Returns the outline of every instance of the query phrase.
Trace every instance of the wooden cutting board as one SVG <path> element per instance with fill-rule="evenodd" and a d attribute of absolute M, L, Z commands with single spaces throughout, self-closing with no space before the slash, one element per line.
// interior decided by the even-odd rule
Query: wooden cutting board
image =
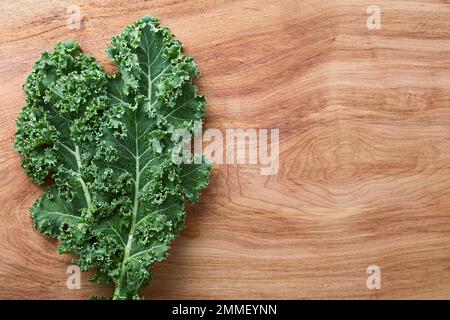
<path fill-rule="evenodd" d="M 55 42 L 73 38 L 80 42 L 83 48 L 103 62 L 107 70 L 113 70 L 103 51 L 111 36 L 119 33 L 127 25 L 147 14 L 159 17 L 183 42 L 187 53 L 194 56 L 204 74 L 197 84 L 208 99 L 206 128 L 228 129 L 278 128 L 280 133 L 280 166 L 276 175 L 260 176 L 259 165 L 216 165 L 210 185 L 197 205 L 189 207 L 186 227 L 171 249 L 169 258 L 155 267 L 153 284 L 143 292 L 149 299 L 242 298 L 351 298 L 450 298 L 450 5 L 444 1 L 376 1 L 381 13 L 381 29 L 368 29 L 367 19 L 375 13 L 367 9 L 373 2 L 353 0 L 327 1 L 318 0 L 166 1 L 111 0 L 87 1 L 19 0 L 0 4 L 0 295 L 1 299 L 86 299 L 93 295 L 110 295 L 113 290 L 89 283 L 89 274 L 83 274 L 80 289 L 69 290 L 66 286 L 70 256 L 56 254 L 57 243 L 42 236 L 32 227 L 28 209 L 42 192 L 24 174 L 12 145 L 16 118 L 25 102 L 21 86 L 42 51 L 51 49 Z M 81 29 L 68 29 L 67 7 L 79 3 L 81 10 Z M 377 265 L 381 272 L 381 289 L 369 289 L 367 267 Z"/>

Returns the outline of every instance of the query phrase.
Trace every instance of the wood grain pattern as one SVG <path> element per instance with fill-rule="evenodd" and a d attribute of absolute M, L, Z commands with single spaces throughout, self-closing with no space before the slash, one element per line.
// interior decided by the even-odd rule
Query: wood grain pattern
<path fill-rule="evenodd" d="M 170 258 L 155 267 L 153 284 L 143 292 L 146 298 L 295 298 L 450 298 L 450 3 L 442 0 L 376 1 L 381 8 L 382 30 L 368 30 L 366 25 L 368 1 L 351 0 L 329 1 L 314 0 L 164 1 L 113 0 L 83 1 L 20 0 L 0 3 L 0 179 L 0 299 L 84 299 L 94 295 L 109 295 L 113 290 L 89 283 L 83 274 L 81 290 L 68 290 L 65 285 L 70 257 L 56 255 L 56 243 L 43 237 L 33 228 L 27 211 L 41 191 L 27 179 L 12 148 L 14 121 L 25 101 L 21 86 L 41 51 L 51 49 L 55 41 L 76 38 L 82 46 L 112 69 L 104 52 L 110 36 L 118 33 L 127 25 L 146 14 L 158 16 L 185 45 L 186 52 L 194 56 L 203 73 L 198 86 L 208 98 L 207 128 L 280 128 L 280 170 L 276 176 L 260 176 L 258 165 L 217 165 L 213 171 L 211 184 L 197 205 L 189 208 L 186 228 L 172 247 Z M 80 3 L 83 19 L 80 31 L 66 28 L 66 8 L 73 3 Z M 366 289 L 366 267 L 372 264 L 380 265 L 382 274 L 382 290 Z"/>

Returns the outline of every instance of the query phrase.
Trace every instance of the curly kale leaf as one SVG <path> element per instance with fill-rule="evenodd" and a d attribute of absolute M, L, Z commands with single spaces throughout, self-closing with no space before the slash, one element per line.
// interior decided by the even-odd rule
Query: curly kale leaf
<path fill-rule="evenodd" d="M 27 102 L 17 121 L 15 147 L 23 157 L 22 166 L 35 183 L 42 184 L 47 176 L 53 177 L 53 183 L 32 208 L 32 216 L 37 228 L 46 235 L 60 239 L 60 252 L 74 254 L 82 270 L 96 268 L 95 282 L 116 284 L 113 299 L 137 299 L 141 290 L 150 282 L 152 264 L 165 258 L 172 240 L 177 237 L 184 225 L 184 202 L 196 202 L 201 191 L 208 183 L 211 166 L 207 161 L 191 161 L 179 163 L 173 160 L 173 151 L 179 143 L 171 134 L 178 130 L 194 133 L 196 124 L 204 119 L 206 101 L 191 81 L 200 74 L 192 58 L 183 54 L 181 45 L 167 28 L 161 27 L 155 18 L 146 17 L 127 27 L 121 35 L 114 37 L 107 51 L 111 60 L 119 69 L 118 73 L 108 76 L 92 57 L 82 54 L 80 47 L 74 41 L 56 45 L 54 53 L 44 53 L 24 85 Z"/>

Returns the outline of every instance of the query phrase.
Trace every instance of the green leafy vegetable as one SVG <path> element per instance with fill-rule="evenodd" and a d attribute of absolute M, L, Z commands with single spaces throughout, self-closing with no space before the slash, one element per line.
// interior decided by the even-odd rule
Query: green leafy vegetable
<path fill-rule="evenodd" d="M 198 68 L 191 57 L 183 55 L 181 45 L 167 28 L 160 27 L 158 19 L 145 17 L 125 29 L 122 34 L 112 39 L 112 44 L 107 50 L 109 57 L 119 70 L 116 74 L 107 75 L 94 58 L 83 54 L 79 45 L 73 41 L 56 45 L 53 53 L 44 52 L 24 84 L 27 103 L 18 117 L 14 148 L 22 155 L 22 165 L 29 177 L 37 184 L 42 184 L 50 177 L 51 183 L 31 209 L 34 223 L 43 234 L 60 240 L 59 253 L 72 253 L 81 270 L 96 269 L 95 282 L 115 285 L 114 299 L 139 299 L 138 292 L 150 282 L 152 264 L 165 258 L 171 242 L 184 226 L 184 202 L 196 202 L 201 191 L 208 183 L 211 166 L 205 159 L 194 161 L 194 156 L 181 163 L 173 160 L 174 151 L 179 144 L 172 134 L 179 129 L 194 134 L 197 123 L 203 119 L 205 111 L 205 98 L 199 95 L 192 80 L 199 75 Z"/>

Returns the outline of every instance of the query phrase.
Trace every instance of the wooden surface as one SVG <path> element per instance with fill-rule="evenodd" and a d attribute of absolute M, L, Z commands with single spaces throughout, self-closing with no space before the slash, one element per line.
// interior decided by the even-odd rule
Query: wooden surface
<path fill-rule="evenodd" d="M 189 208 L 186 228 L 174 244 L 169 259 L 155 267 L 153 284 L 143 292 L 147 298 L 321 298 L 450 298 L 450 6 L 448 1 L 375 1 L 381 8 L 381 30 L 368 30 L 366 25 L 368 1 L 263 0 L 233 1 L 83 1 L 19 0 L 0 4 L 0 294 L 1 299 L 85 299 L 93 295 L 110 295 L 113 289 L 90 284 L 84 273 L 80 290 L 68 290 L 65 285 L 70 257 L 55 254 L 57 243 L 43 237 L 32 227 L 28 210 L 41 191 L 27 179 L 12 146 L 15 119 L 25 102 L 21 86 L 42 51 L 51 49 L 56 41 L 73 38 L 110 68 L 104 52 L 110 36 L 117 34 L 128 24 L 147 14 L 159 17 L 185 45 L 186 52 L 194 56 L 204 74 L 198 85 L 208 99 L 207 128 L 280 128 L 280 170 L 276 176 L 260 176 L 258 165 L 219 165 L 215 167 L 210 185 L 198 205 Z M 68 30 L 66 8 L 79 2 L 83 19 L 80 30 Z M 381 290 L 368 290 L 366 268 L 372 264 L 381 266 Z"/>

